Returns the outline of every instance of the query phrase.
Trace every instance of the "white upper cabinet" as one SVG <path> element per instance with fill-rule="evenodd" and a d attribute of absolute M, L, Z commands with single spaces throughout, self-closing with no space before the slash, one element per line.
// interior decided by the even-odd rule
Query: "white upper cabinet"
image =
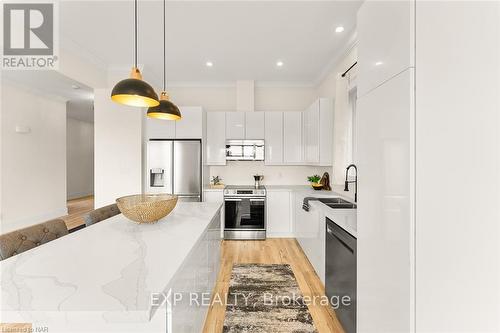
<path fill-rule="evenodd" d="M 284 145 L 283 159 L 285 164 L 303 164 L 303 159 L 302 120 L 302 112 L 283 112 L 283 147 Z"/>
<path fill-rule="evenodd" d="M 245 139 L 245 112 L 226 112 L 226 139 L 230 140 L 233 139 L 241 140 Z"/>
<path fill-rule="evenodd" d="M 414 67 L 414 0 L 408 1 L 365 1 L 363 5 L 358 12 L 357 28 L 358 44 L 358 70 L 360 74 L 357 79 L 358 83 L 358 96 L 360 97 L 390 78 L 410 67 Z"/>
<path fill-rule="evenodd" d="M 147 117 L 145 118 L 146 124 L 146 139 L 175 139 L 176 130 L 176 126 L 175 121 L 158 119 L 154 118 Z"/>
<path fill-rule="evenodd" d="M 178 121 L 155 119 L 146 117 L 146 139 L 201 139 L 203 136 L 203 111 L 201 107 L 180 107 L 182 118 Z"/>
<path fill-rule="evenodd" d="M 305 163 L 310 164 L 315 164 L 319 163 L 320 128 L 320 103 L 318 99 L 305 111 L 303 116 L 304 124 L 304 159 Z"/>
<path fill-rule="evenodd" d="M 245 138 L 248 139 L 259 139 L 259 140 L 263 139 L 265 135 L 264 124 L 264 112 L 258 112 L 254 111 L 252 112 L 245 112 Z"/>
<path fill-rule="evenodd" d="M 283 112 L 265 112 L 265 165 L 279 165 L 283 164 Z"/>
<path fill-rule="evenodd" d="M 226 112 L 207 112 L 206 119 L 206 163 L 209 165 L 226 165 L 226 154 L 225 149 L 226 135 L 225 131 L 226 127 Z"/>
<path fill-rule="evenodd" d="M 203 135 L 203 115 L 201 107 L 181 107 L 180 109 L 182 117 L 179 121 L 175 121 L 176 133 L 175 137 L 178 139 L 201 139 Z"/>
<path fill-rule="evenodd" d="M 326 98 L 320 98 L 313 103 L 308 109 L 303 112 L 304 128 L 304 138 L 303 142 L 304 156 L 304 163 L 308 165 L 315 165 L 328 166 L 332 165 L 333 143 L 333 100 Z"/>

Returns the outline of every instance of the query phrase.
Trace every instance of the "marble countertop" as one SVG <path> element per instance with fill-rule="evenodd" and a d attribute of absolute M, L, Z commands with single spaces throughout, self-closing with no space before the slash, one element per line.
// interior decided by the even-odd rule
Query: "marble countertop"
<path fill-rule="evenodd" d="M 129 220 L 121 214 L 0 262 L 1 276 L 1 302 L 2 320 L 13 318 L 3 313 L 33 311 L 67 313 L 75 312 L 100 313 L 106 322 L 111 317 L 120 320 L 128 320 L 132 317 L 149 322 L 156 312 L 150 305 L 151 293 L 167 291 L 173 278 L 194 246 L 199 242 L 210 223 L 221 207 L 221 203 L 189 203 L 179 202 L 171 214 L 158 223 L 139 225 Z M 158 318 L 157 321 L 164 322 L 164 318 Z"/>
<path fill-rule="evenodd" d="M 223 188 L 216 188 L 212 187 L 209 185 L 204 185 L 203 187 L 203 191 L 222 191 L 225 189 Z"/>
<path fill-rule="evenodd" d="M 348 200 L 353 200 L 354 196 L 353 191 L 345 192 L 343 190 L 343 185 L 333 185 L 332 191 L 326 191 L 322 190 L 318 191 L 312 189 L 310 185 L 268 185 L 264 184 L 267 191 L 286 191 L 306 193 L 310 194 L 311 196 L 318 195 L 323 197 L 327 196 L 338 197 L 342 197 Z M 223 188 L 213 188 L 208 185 L 203 186 L 203 191 L 223 191 Z"/>

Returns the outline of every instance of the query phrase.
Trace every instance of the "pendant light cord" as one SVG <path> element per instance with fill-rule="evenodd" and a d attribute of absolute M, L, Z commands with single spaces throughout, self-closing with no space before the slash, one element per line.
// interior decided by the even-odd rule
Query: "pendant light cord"
<path fill-rule="evenodd" d="M 166 91 L 166 0 L 163 0 L 163 73 L 163 91 Z"/>
<path fill-rule="evenodd" d="M 137 10 L 137 5 L 138 1 L 136 0 L 134 0 L 134 64 L 136 69 L 137 67 L 137 56 L 138 48 L 137 37 L 138 33 Z"/>

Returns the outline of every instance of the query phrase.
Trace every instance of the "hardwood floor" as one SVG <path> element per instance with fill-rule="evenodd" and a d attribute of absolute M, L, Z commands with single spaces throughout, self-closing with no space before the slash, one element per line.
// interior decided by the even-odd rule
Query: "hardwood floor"
<path fill-rule="evenodd" d="M 217 283 L 214 292 L 222 296 L 226 295 L 228 291 L 232 267 L 234 263 L 290 264 L 303 295 L 311 297 L 324 295 L 324 287 L 299 245 L 295 239 L 268 239 L 264 241 L 222 241 L 222 252 L 221 267 Z M 315 325 L 319 333 L 343 333 L 343 330 L 334 313 L 330 306 L 317 304 L 315 305 L 310 305 L 309 309 Z M 210 307 L 205 323 L 204 333 L 222 333 L 225 314 L 225 306 L 216 303 Z"/>
<path fill-rule="evenodd" d="M 84 224 L 83 216 L 94 209 L 94 196 L 89 196 L 67 201 L 68 215 L 61 217 L 65 222 L 68 229 L 69 230 Z"/>

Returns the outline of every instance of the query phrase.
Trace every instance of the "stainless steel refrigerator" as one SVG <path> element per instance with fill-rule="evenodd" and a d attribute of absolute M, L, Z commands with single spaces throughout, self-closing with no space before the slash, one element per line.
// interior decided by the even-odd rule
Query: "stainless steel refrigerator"
<path fill-rule="evenodd" d="M 180 201 L 201 201 L 201 192 L 202 188 L 201 184 L 202 174 L 201 163 L 202 159 L 201 154 L 201 140 L 157 140 L 153 139 L 148 141 L 147 154 L 147 180 L 146 193 L 168 193 L 177 195 Z"/>

